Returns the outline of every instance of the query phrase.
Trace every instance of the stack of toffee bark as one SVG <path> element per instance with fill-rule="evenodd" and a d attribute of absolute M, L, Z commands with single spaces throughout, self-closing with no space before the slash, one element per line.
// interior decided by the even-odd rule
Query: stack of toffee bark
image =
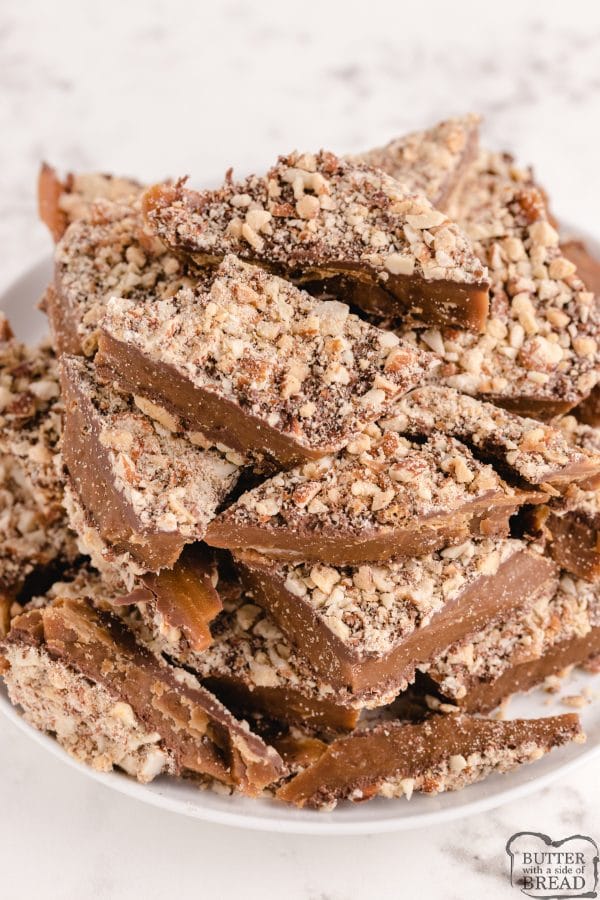
<path fill-rule="evenodd" d="M 43 299 L 52 340 L 34 349 L 17 342 L 5 321 L 0 336 L 0 383 L 3 526 L 0 667 L 10 698 L 36 728 L 52 733 L 72 755 L 103 771 L 116 767 L 145 782 L 161 774 L 191 778 L 199 785 L 328 810 L 338 802 L 454 790 L 584 738 L 576 713 L 514 721 L 493 712 L 508 697 L 600 655 L 600 389 L 600 267 L 579 243 L 562 241 L 544 192 L 510 156 L 479 149 L 477 117 L 466 115 L 353 158 L 322 151 L 281 157 L 267 173 L 198 193 L 181 181 L 149 187 L 110 176 L 74 175 L 62 181 L 45 165 L 40 176 L 40 211 L 56 242 L 54 278 Z"/>

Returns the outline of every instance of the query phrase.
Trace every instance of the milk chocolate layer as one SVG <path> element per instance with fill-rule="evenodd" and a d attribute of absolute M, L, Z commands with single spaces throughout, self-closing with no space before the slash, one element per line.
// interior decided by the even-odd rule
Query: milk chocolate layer
<path fill-rule="evenodd" d="M 339 265 L 324 272 L 317 270 L 311 271 L 305 276 L 311 283 L 311 290 L 323 291 L 337 296 L 376 319 L 386 320 L 399 316 L 405 320 L 431 323 L 440 327 L 452 327 L 458 323 L 474 332 L 483 331 L 488 316 L 489 304 L 487 288 L 483 283 L 476 286 L 459 284 L 446 280 L 427 281 L 414 276 L 389 275 L 384 286 L 378 282 L 361 280 L 361 273 L 350 266 Z M 302 281 L 297 275 L 296 280 Z"/>
<path fill-rule="evenodd" d="M 199 265 L 213 264 L 230 252 L 298 281 L 327 281 L 335 291 L 340 275 L 354 283 L 353 300 L 362 302 L 361 288 L 376 286 L 381 297 L 385 292 L 396 315 L 417 307 L 420 314 L 437 323 L 442 322 L 481 331 L 487 315 L 487 274 L 458 228 L 419 194 L 410 191 L 383 172 L 355 162 L 341 160 L 329 153 L 282 156 L 265 177 L 253 176 L 238 184 L 229 181 L 217 191 L 193 192 L 180 183 L 173 186 L 158 185 L 145 192 L 143 203 L 148 227 L 177 252 L 190 256 Z"/>
<path fill-rule="evenodd" d="M 579 404 L 574 411 L 580 421 L 591 426 L 600 427 L 600 386 L 596 385 L 591 392 L 590 395 Z"/>
<path fill-rule="evenodd" d="M 60 600 L 45 608 L 27 613 L 16 620 L 6 642 L 6 655 L 10 663 L 10 648 L 21 645 L 35 647 L 110 693 L 117 703 L 128 704 L 137 718 L 149 731 L 158 733 L 165 748 L 173 755 L 176 772 L 208 776 L 236 787 L 246 793 L 255 794 L 281 774 L 281 761 L 276 753 L 234 719 L 216 699 L 200 686 L 192 686 L 135 640 L 121 620 L 82 601 Z M 10 673 L 4 677 L 10 682 Z"/>
<path fill-rule="evenodd" d="M 63 459 L 79 499 L 103 539 L 119 553 L 128 553 L 146 571 L 157 571 L 176 562 L 185 544 L 202 537 L 206 523 L 235 481 L 236 467 L 226 462 L 218 453 L 193 447 L 181 437 L 160 432 L 133 404 L 96 382 L 90 365 L 78 358 L 64 356 L 61 362 L 61 381 L 65 404 Z"/>
<path fill-rule="evenodd" d="M 556 674 L 573 665 L 581 665 L 600 655 L 600 626 L 595 626 L 585 637 L 574 637 L 556 644 L 540 658 L 521 663 L 505 671 L 500 677 L 493 681 L 478 681 L 471 684 L 464 698 L 452 701 L 469 713 L 482 713 L 490 711 L 499 705 L 508 697 L 517 692 L 525 692 L 541 683 L 548 677 Z"/>
<path fill-rule="evenodd" d="M 335 570 L 324 567 L 313 567 L 312 578 L 331 592 L 335 584 L 348 584 L 338 606 L 323 593 L 325 605 L 320 602 L 321 595 L 305 587 L 297 569 L 288 564 L 279 564 L 250 553 L 237 557 L 242 577 L 257 602 L 271 614 L 282 630 L 321 677 L 334 687 L 354 691 L 402 689 L 414 678 L 415 668 L 438 654 L 455 641 L 478 631 L 492 618 L 524 604 L 527 598 L 554 593 L 557 581 L 555 564 L 536 553 L 509 542 L 500 555 L 495 557 L 493 574 L 485 574 L 486 564 L 483 557 L 474 563 L 467 560 L 464 567 L 437 566 L 431 573 L 410 569 L 410 585 L 400 570 L 379 565 L 370 577 L 380 581 L 384 590 L 378 592 L 373 586 L 365 592 L 356 590 L 354 579 L 367 578 L 366 567 Z M 460 575 L 463 587 L 450 586 L 449 580 Z M 389 620 L 385 627 L 379 623 L 387 605 Z M 429 592 L 429 608 L 420 590 L 421 586 Z M 402 618 L 394 625 L 394 618 L 402 612 Z M 390 567 L 401 567 L 402 563 L 391 563 Z"/>
<path fill-rule="evenodd" d="M 463 444 L 440 433 L 422 443 L 409 441 L 390 431 L 372 440 L 365 434 L 352 443 L 342 455 L 278 474 L 246 493 L 210 523 L 206 536 L 207 544 L 232 550 L 253 549 L 277 559 L 322 561 L 332 566 L 422 555 L 472 536 L 502 536 L 508 534 L 510 517 L 525 503 L 539 503 L 545 496 L 534 491 L 522 492 L 505 484 L 492 468 L 479 462 Z"/>
<path fill-rule="evenodd" d="M 521 763 L 535 760 L 553 748 L 573 741 L 580 742 L 584 739 L 577 715 L 573 714 L 532 720 L 494 721 L 465 716 L 436 716 L 420 724 L 386 723 L 341 739 L 331 744 L 319 759 L 278 790 L 279 799 L 303 807 L 332 807 L 339 799 L 368 800 L 375 796 L 396 797 L 418 790 L 428 793 L 457 789 L 482 778 L 494 771 L 505 772 Z"/>

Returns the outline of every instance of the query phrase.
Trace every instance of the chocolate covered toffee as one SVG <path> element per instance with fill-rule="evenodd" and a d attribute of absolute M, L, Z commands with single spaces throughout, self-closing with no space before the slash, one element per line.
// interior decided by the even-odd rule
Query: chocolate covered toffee
<path fill-rule="evenodd" d="M 555 427 L 513 413 L 448 387 L 432 385 L 416 389 L 394 403 L 382 425 L 385 429 L 408 435 L 423 437 L 440 431 L 456 437 L 472 449 L 476 456 L 496 465 L 515 480 L 531 486 L 545 486 L 560 491 L 575 483 L 586 484 L 596 477 L 600 478 L 600 438 L 592 435 L 593 430 L 580 426 L 576 437 L 562 425 Z M 586 437 L 581 434 L 585 429 Z"/>
<path fill-rule="evenodd" d="M 207 279 L 200 276 L 190 277 L 187 267 L 165 248 L 163 244 L 144 230 L 139 203 L 114 202 L 97 199 L 89 208 L 86 216 L 79 218 L 70 225 L 56 246 L 53 280 L 44 297 L 43 305 L 48 315 L 54 345 L 57 353 L 93 355 L 96 351 L 99 325 L 110 297 L 116 296 L 138 302 L 171 297 L 182 287 Z"/>
<path fill-rule="evenodd" d="M 392 141 L 380 148 L 376 148 L 352 158 L 383 171 L 416 192 L 424 195 L 438 208 L 446 210 L 462 180 L 477 157 L 479 140 L 478 130 L 479 116 L 467 115 L 446 120 L 427 130 L 415 132 Z"/>
<path fill-rule="evenodd" d="M 209 291 L 184 287 L 173 298 L 145 305 L 132 300 L 112 300 L 103 322 L 96 364 L 105 376 L 114 379 L 122 389 L 159 403 L 186 424 L 188 429 L 240 451 L 266 455 L 283 465 L 320 457 L 339 450 L 382 413 L 397 396 L 415 386 L 434 367 L 435 358 L 364 322 L 339 301 L 318 300 L 281 279 L 229 255 L 218 269 Z"/>
<path fill-rule="evenodd" d="M 341 159 L 327 152 L 283 155 L 267 173 L 200 192 L 182 180 L 150 187 L 108 175 L 59 176 L 45 165 L 39 179 L 40 214 L 56 240 L 53 277 L 41 304 L 50 322 L 51 342 L 31 350 L 13 339 L 5 321 L 0 325 L 0 670 L 10 697 L 33 726 L 52 734 L 70 754 L 105 772 L 117 767 L 144 782 L 161 775 L 190 778 L 198 785 L 319 809 L 350 801 L 455 790 L 584 738 L 576 715 L 501 722 L 485 715 L 512 695 L 542 682 L 553 688 L 574 664 L 597 669 L 600 648 L 600 449 L 598 265 L 581 244 L 561 239 L 545 193 L 511 157 L 478 147 L 478 116 L 466 115 L 396 139 L 382 147 Z"/>
<path fill-rule="evenodd" d="M 103 539 L 119 553 L 129 554 L 140 573 L 172 566 L 177 560 L 185 544 L 201 539 L 212 516 L 235 483 L 238 468 L 215 450 L 204 450 L 169 432 L 143 414 L 132 402 L 95 380 L 93 367 L 81 358 L 64 356 L 61 361 L 61 381 L 65 404 L 63 459 L 71 480 L 71 487 Z"/>
<path fill-rule="evenodd" d="M 551 750 L 571 741 L 582 742 L 584 738 L 577 717 L 568 714 L 536 720 L 492 721 L 465 716 L 436 716 L 421 724 L 403 723 L 385 723 L 338 740 L 331 744 L 319 758 L 281 788 L 277 794 L 280 799 L 301 807 L 333 809 L 340 799 L 363 801 L 378 796 L 388 798 L 409 797 L 417 790 L 433 795 L 443 791 L 460 789 L 494 772 L 506 772 L 520 764 L 537 760 Z"/>
<path fill-rule="evenodd" d="M 595 294 L 581 278 L 575 263 L 563 253 L 542 192 L 532 183 L 530 174 L 521 172 L 503 156 L 482 152 L 462 186 L 456 213 L 483 264 L 489 267 L 491 283 L 490 313 L 483 335 L 453 328 L 424 330 L 401 325 L 397 331 L 439 354 L 443 361 L 440 375 L 446 384 L 464 393 L 480 396 L 520 414 L 546 420 L 570 410 L 590 394 L 598 379 L 600 360 L 597 336 L 600 326 L 600 312 Z"/>
<path fill-rule="evenodd" d="M 401 691 L 414 677 L 415 666 L 429 659 L 460 636 L 476 633 L 491 619 L 522 605 L 526 598 L 551 596 L 556 587 L 556 568 L 551 561 L 516 540 L 486 540 L 468 542 L 424 557 L 360 566 L 335 567 L 319 564 L 275 562 L 248 552 L 237 559 L 245 584 L 320 675 L 333 686 L 358 691 L 396 688 Z"/>
<path fill-rule="evenodd" d="M 58 599 L 43 609 L 30 611 L 17 618 L 1 648 L 3 675 L 13 702 L 22 707 L 28 720 L 42 730 L 55 733 L 60 743 L 77 758 L 105 772 L 116 765 L 145 782 L 162 773 L 193 775 L 235 786 L 244 793 L 257 794 L 280 775 L 283 767 L 277 753 L 230 715 L 224 707 L 189 676 L 168 666 L 139 643 L 119 619 L 82 601 Z"/>
<path fill-rule="evenodd" d="M 59 241 L 70 223 L 91 217 L 93 205 L 98 199 L 127 204 L 138 198 L 144 187 L 137 181 L 108 174 L 92 173 L 68 174 L 62 181 L 53 168 L 45 163 L 41 166 L 38 178 L 38 206 L 40 218 L 48 228 L 54 240 Z"/>
<path fill-rule="evenodd" d="M 327 289 L 346 297 L 349 291 L 355 304 L 378 315 L 387 316 L 409 312 L 428 322 L 464 326 L 476 332 L 483 330 L 488 310 L 488 274 L 460 229 L 422 195 L 412 191 L 378 169 L 322 151 L 281 157 L 265 176 L 252 176 L 239 184 L 229 180 L 217 191 L 194 192 L 182 183 L 155 186 L 144 193 L 143 204 L 148 227 L 175 251 L 189 256 L 199 265 L 215 264 L 229 252 L 283 274 L 294 280 L 325 282 Z"/>
<path fill-rule="evenodd" d="M 0 316 L 0 531 L 2 538 L 0 553 L 0 635 L 7 629 L 13 600 L 28 592 L 28 585 L 34 588 L 36 580 L 49 578 L 49 570 L 59 572 L 61 565 L 73 560 L 77 553 L 74 535 L 69 530 L 62 503 L 63 487 L 55 462 L 61 431 L 62 406 L 56 360 L 51 348 L 46 342 L 37 347 L 29 348 L 14 338 L 6 319 Z"/>
<path fill-rule="evenodd" d="M 335 688 L 315 672 L 307 661 L 289 641 L 269 614 L 255 603 L 253 594 L 247 593 L 237 579 L 219 582 L 219 596 L 223 604 L 223 610 L 211 625 L 212 642 L 209 649 L 199 652 L 190 642 L 183 628 L 173 626 L 173 617 L 166 618 L 156 603 L 142 600 L 139 605 L 145 625 L 150 629 L 154 645 L 173 660 L 189 669 L 227 705 L 241 714 L 251 714 L 290 724 L 305 725 L 324 731 L 350 730 L 357 723 L 360 710 L 393 701 L 398 691 L 394 685 L 385 695 Z"/>
<path fill-rule="evenodd" d="M 536 598 L 527 598 L 524 604 L 501 618 L 496 618 L 470 639 L 457 641 L 429 663 L 420 667 L 436 685 L 441 695 L 469 711 L 488 711 L 517 691 L 523 691 L 570 665 L 582 665 L 600 652 L 600 587 L 564 573 L 554 595 L 546 594 Z"/>
<path fill-rule="evenodd" d="M 329 564 L 351 564 L 419 555 L 474 536 L 507 535 L 509 517 L 524 504 L 542 502 L 545 494 L 515 489 L 506 484 L 489 465 L 479 462 L 466 447 L 453 438 L 442 434 L 429 437 L 424 443 L 412 442 L 391 431 L 375 429 L 372 437 L 365 433 L 351 443 L 340 456 L 309 463 L 275 476 L 245 494 L 212 522 L 205 537 L 212 546 L 233 549 L 254 549 L 278 559 L 300 559 L 320 561 Z"/>

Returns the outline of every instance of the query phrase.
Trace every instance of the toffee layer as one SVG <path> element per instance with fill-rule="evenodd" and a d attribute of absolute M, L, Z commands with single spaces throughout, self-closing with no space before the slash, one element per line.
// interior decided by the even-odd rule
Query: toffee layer
<path fill-rule="evenodd" d="M 101 328 L 97 366 L 124 390 L 148 398 L 185 422 L 186 429 L 245 453 L 267 454 L 284 466 L 336 452 L 382 413 L 397 396 L 415 386 L 435 364 L 435 359 L 351 314 L 347 305 L 331 300 L 317 300 L 283 280 L 229 256 L 221 264 L 208 291 L 183 289 L 168 301 L 143 304 L 113 298 Z"/>

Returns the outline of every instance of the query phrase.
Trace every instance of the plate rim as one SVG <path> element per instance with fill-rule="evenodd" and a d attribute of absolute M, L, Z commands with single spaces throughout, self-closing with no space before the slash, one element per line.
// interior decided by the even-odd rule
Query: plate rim
<path fill-rule="evenodd" d="M 600 755 L 600 739 L 582 748 L 573 758 L 558 762 L 547 772 L 537 775 L 533 772 L 524 782 L 498 790 L 488 795 L 442 809 L 434 809 L 411 816 L 398 815 L 365 821 L 334 821 L 335 813 L 315 813 L 310 811 L 306 820 L 286 817 L 283 811 L 274 811 L 272 815 L 258 816 L 243 810 L 216 809 L 148 790 L 147 786 L 124 774 L 115 771 L 107 773 L 100 772 L 74 758 L 49 735 L 39 731 L 27 722 L 20 711 L 10 703 L 4 685 L 0 684 L 0 713 L 38 745 L 72 768 L 105 787 L 139 802 L 192 819 L 245 830 L 319 836 L 367 835 L 417 830 L 429 826 L 445 824 L 494 809 L 543 789 L 554 782 Z M 45 256 L 32 264 L 6 286 L 0 293 L 0 309 L 4 308 L 11 295 L 17 294 L 32 280 L 51 271 L 51 256 Z M 569 225 L 563 225 L 562 230 L 566 238 L 583 239 L 600 253 L 600 241 L 593 236 Z M 200 802 L 204 792 L 198 790 Z M 35 305 L 31 311 L 38 314 Z"/>

